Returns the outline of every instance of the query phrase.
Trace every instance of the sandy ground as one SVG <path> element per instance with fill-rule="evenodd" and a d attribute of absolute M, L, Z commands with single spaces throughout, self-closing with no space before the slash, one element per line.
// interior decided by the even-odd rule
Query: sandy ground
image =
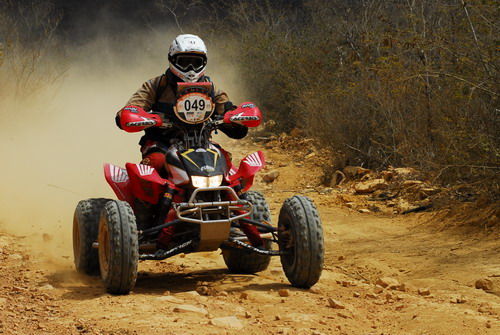
<path fill-rule="evenodd" d="M 58 253 L 44 253 L 43 246 L 59 243 L 51 234 L 40 235 L 43 243 L 32 244 L 29 236 L 7 234 L 0 229 L 0 334 L 319 334 L 500 334 L 500 245 L 498 236 L 465 233 L 458 230 L 439 230 L 433 224 L 433 214 L 428 213 L 391 216 L 364 214 L 339 206 L 335 194 L 320 194 L 315 189 L 319 175 L 313 161 L 304 162 L 300 156 L 269 149 L 266 154 L 270 170 L 277 169 L 281 174 L 272 185 L 265 185 L 258 179 L 256 189 L 265 192 L 276 220 L 282 200 L 295 194 L 303 194 L 312 198 L 318 206 L 325 230 L 326 253 L 324 270 L 320 281 L 311 290 L 301 290 L 290 287 L 281 269 L 279 258 L 273 259 L 269 269 L 257 275 L 236 275 L 228 273 L 219 252 L 180 255 L 160 262 L 147 261 L 140 264 L 140 273 L 135 290 L 128 296 L 112 296 L 105 293 L 99 279 L 79 276 L 73 269 L 71 249 L 67 248 Z M 242 145 L 234 141 L 225 141 L 225 146 L 233 150 L 236 162 L 245 154 L 259 148 L 250 142 Z M 405 290 L 394 290 L 377 286 L 376 282 L 381 276 L 396 279 L 405 286 Z M 491 280 L 496 286 L 489 292 L 474 288 L 475 281 L 483 278 Z M 174 312 L 180 304 L 198 308 L 191 312 Z M 199 295 L 196 290 L 203 286 L 209 287 L 210 296 Z M 335 300 L 338 308 L 332 307 L 329 299 Z"/>

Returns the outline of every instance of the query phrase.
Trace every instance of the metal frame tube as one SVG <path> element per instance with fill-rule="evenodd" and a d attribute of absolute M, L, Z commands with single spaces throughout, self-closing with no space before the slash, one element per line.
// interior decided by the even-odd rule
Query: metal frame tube
<path fill-rule="evenodd" d="M 143 254 L 139 255 L 139 260 L 162 260 L 188 250 L 192 245 L 194 243 L 193 239 L 183 243 L 171 249 L 167 250 L 160 249 L 154 254 Z"/>
<path fill-rule="evenodd" d="M 158 226 L 153 227 L 140 232 L 140 233 L 142 236 L 149 235 L 159 232 L 162 228 L 163 229 L 181 222 L 183 221 L 177 219 L 170 222 L 162 224 Z"/>
<path fill-rule="evenodd" d="M 228 246 L 227 243 L 225 246 L 230 248 L 234 246 L 229 245 L 231 244 L 236 244 L 236 245 L 245 249 L 247 249 L 258 254 L 260 254 L 272 256 L 277 256 L 281 255 L 281 252 L 276 250 L 265 250 L 256 248 L 244 242 L 231 238 L 227 241 L 230 243 Z"/>
<path fill-rule="evenodd" d="M 242 218 L 241 221 L 247 223 L 263 228 L 267 232 L 277 232 L 278 230 L 277 228 L 270 225 L 266 224 L 256 221 L 245 218 Z"/>
<path fill-rule="evenodd" d="M 241 219 L 252 214 L 253 210 L 252 204 L 248 201 L 240 199 L 234 189 L 228 186 L 218 186 L 220 187 L 198 188 L 194 190 L 188 202 L 180 203 L 174 203 L 173 206 L 177 214 L 179 220 L 186 222 L 201 224 L 208 223 L 230 223 Z M 195 202 L 198 194 L 202 192 L 212 192 L 214 191 L 225 191 L 231 194 L 232 198 L 238 200 L 206 202 Z M 225 214 L 226 218 L 217 220 L 204 220 L 204 214 L 211 214 L 216 213 Z M 244 211 L 244 213 L 234 216 L 233 215 L 233 211 Z M 186 216 L 193 215 L 197 213 L 197 218 Z"/>

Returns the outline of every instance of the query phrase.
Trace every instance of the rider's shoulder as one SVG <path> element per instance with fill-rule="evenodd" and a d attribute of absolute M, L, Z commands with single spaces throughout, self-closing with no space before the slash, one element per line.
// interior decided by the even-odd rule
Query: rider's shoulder
<path fill-rule="evenodd" d="M 144 82 L 143 87 L 145 89 L 149 91 L 157 90 L 160 86 L 166 86 L 167 84 L 166 80 L 165 80 L 163 75 L 159 75 L 159 76 L 154 77 Z"/>
<path fill-rule="evenodd" d="M 155 77 L 154 77 L 146 81 L 146 83 L 148 83 L 156 86 L 159 82 L 163 79 L 164 75 L 160 75 Z"/>

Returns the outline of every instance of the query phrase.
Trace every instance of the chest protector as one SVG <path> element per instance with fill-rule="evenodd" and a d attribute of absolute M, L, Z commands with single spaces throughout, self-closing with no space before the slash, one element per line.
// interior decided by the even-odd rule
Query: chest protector
<path fill-rule="evenodd" d="M 168 119 L 174 122 L 181 122 L 178 115 L 182 112 L 186 120 L 200 119 L 200 116 L 191 115 L 187 116 L 186 112 L 198 112 L 193 107 L 191 98 L 191 106 L 187 102 L 184 107 L 189 107 L 182 110 L 176 108 L 179 96 L 185 96 L 184 88 L 193 84 L 178 82 L 179 79 L 173 75 L 169 70 L 160 79 L 159 84 L 156 90 L 155 101 L 152 106 L 152 112 L 161 113 Z M 168 146 L 169 139 L 176 136 L 174 129 L 161 129 L 156 127 L 152 127 L 145 130 L 145 134 L 138 143 L 142 146 L 148 141 L 162 142 Z M 205 85 L 205 93 L 209 98 L 214 107 L 215 94 L 213 84 L 208 76 L 203 76 L 197 83 L 209 83 L 209 86 Z M 163 101 L 158 101 L 165 95 L 168 97 Z M 205 114 L 204 120 L 208 119 L 213 114 L 210 113 L 207 118 Z M 199 100 L 196 107 L 200 111 Z M 188 124 L 192 123 L 182 120 Z M 176 110 L 179 114 L 176 115 Z"/>

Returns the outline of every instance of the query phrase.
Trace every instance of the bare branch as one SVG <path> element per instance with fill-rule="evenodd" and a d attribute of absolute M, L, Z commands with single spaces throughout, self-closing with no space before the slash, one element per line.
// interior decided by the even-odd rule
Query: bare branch
<path fill-rule="evenodd" d="M 481 52 L 477 35 L 471 19 L 469 13 L 465 0 L 461 0 L 462 5 L 464 10 L 471 29 L 474 39 L 476 47 L 477 52 L 483 66 L 488 76 L 491 78 L 492 76 L 484 59 Z"/>
<path fill-rule="evenodd" d="M 171 8 L 167 6 L 166 8 L 168 9 L 173 16 L 175 20 L 177 26 L 181 33 L 185 33 L 184 32 L 178 20 L 178 18 L 176 14 Z"/>

